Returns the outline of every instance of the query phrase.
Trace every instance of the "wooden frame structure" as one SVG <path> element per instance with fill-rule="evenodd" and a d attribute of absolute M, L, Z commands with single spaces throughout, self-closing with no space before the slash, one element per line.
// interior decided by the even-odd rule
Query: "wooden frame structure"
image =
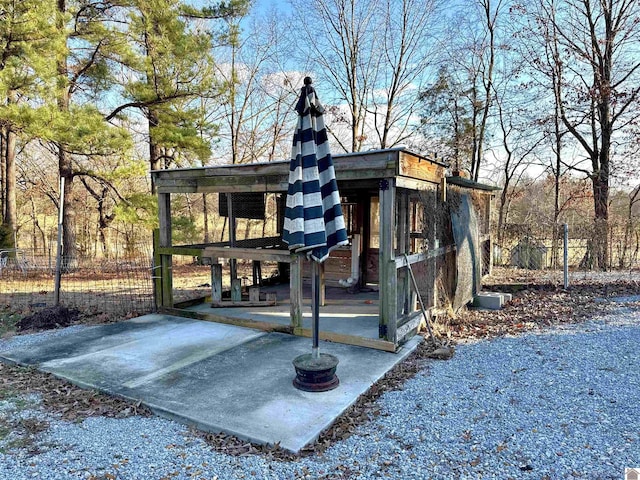
<path fill-rule="evenodd" d="M 303 259 L 282 248 L 256 248 L 251 240 L 236 240 L 234 213 L 229 211 L 229 242 L 225 244 L 174 245 L 172 238 L 171 195 L 186 193 L 215 193 L 222 194 L 246 192 L 286 193 L 288 185 L 289 161 L 152 171 L 152 179 L 158 195 L 159 231 L 154 240 L 154 261 L 159 273 L 155 275 L 156 305 L 160 311 L 268 330 L 284 331 L 298 335 L 310 336 L 311 332 L 302 326 L 302 301 Z M 319 335 L 322 339 L 392 351 L 414 335 L 423 319 L 416 303 L 416 292 L 412 290 L 406 270 L 410 265 L 445 256 L 455 250 L 455 246 L 444 246 L 411 253 L 412 233 L 409 227 L 411 195 L 424 189 L 437 190 L 444 201 L 447 185 L 445 164 L 413 153 L 403 148 L 334 155 L 334 167 L 341 196 L 351 198 L 360 205 L 360 230 L 354 234 L 354 245 L 364 239 L 365 248 L 370 235 L 371 198 L 378 198 L 379 246 L 377 256 L 377 282 L 379 290 L 379 339 L 323 332 Z M 230 259 L 232 300 L 240 300 L 233 292 L 239 290 L 239 284 L 234 284 L 234 259 L 276 262 L 289 265 L 290 325 L 281 326 L 211 314 L 197 314 L 173 303 L 172 260 L 173 255 L 184 255 L 210 259 L 212 274 L 212 303 L 221 300 L 221 258 Z M 365 257 L 357 261 L 364 265 Z"/>

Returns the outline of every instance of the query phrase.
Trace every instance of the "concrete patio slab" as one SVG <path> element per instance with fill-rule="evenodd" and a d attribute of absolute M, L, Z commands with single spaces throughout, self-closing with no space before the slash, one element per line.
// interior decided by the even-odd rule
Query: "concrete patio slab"
<path fill-rule="evenodd" d="M 310 351 L 310 339 L 165 315 L 153 314 L 119 323 L 82 329 L 59 330 L 55 336 L 37 334 L 21 347 L 12 347 L 11 340 L 0 343 L 0 359 L 26 365 L 32 365 L 79 385 L 142 402 L 157 414 L 213 432 L 226 432 L 257 443 L 277 443 L 295 453 L 312 441 L 376 381 L 411 352 L 419 344 L 420 337 L 416 337 L 395 354 L 354 346 L 322 342 L 321 350 L 339 357 L 338 374 L 340 386 L 330 392 L 312 393 L 299 391 L 291 385 L 295 374 L 292 363 L 296 356 Z"/>

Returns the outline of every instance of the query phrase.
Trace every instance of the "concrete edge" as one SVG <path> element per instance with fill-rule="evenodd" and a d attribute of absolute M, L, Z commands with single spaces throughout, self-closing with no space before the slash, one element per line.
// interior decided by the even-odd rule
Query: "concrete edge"
<path fill-rule="evenodd" d="M 347 405 L 340 412 L 333 420 L 325 423 L 317 434 L 313 434 L 307 437 L 307 439 L 302 447 L 296 451 L 288 449 L 287 450 L 297 454 L 303 448 L 318 439 L 320 435 L 334 424 L 345 412 L 347 410 L 357 402 L 359 398 L 367 392 L 390 371 L 408 358 L 409 355 L 415 351 L 419 344 L 423 342 L 424 338 L 420 335 L 416 335 L 404 344 L 399 351 L 394 354 L 390 352 L 390 355 L 400 355 L 398 359 L 393 363 L 391 367 L 386 370 L 381 374 L 376 376 L 373 380 L 367 383 L 367 387 L 360 391 L 360 393 Z"/>
<path fill-rule="evenodd" d="M 129 396 L 121 392 L 109 391 L 99 386 L 88 384 L 44 368 L 41 364 L 22 364 L 6 357 L 0 357 L 0 361 L 7 360 L 15 365 L 24 366 L 33 366 L 44 372 L 84 389 L 97 391 L 103 394 L 117 397 L 121 399 L 142 405 L 150 409 L 154 415 L 193 427 L 209 433 L 225 433 L 235 436 L 239 439 L 262 445 L 270 445 L 260 440 L 231 430 L 215 429 L 201 423 L 189 416 L 176 413 L 166 407 L 162 407 L 135 397 Z M 365 383 L 366 387 L 362 389 L 352 401 L 345 405 L 337 416 L 330 421 L 326 422 L 319 431 L 308 436 L 303 445 L 296 450 L 279 445 L 284 449 L 295 454 L 299 453 L 304 447 L 317 440 L 323 432 L 330 428 L 343 413 L 357 402 L 360 397 L 364 394 L 388 372 L 405 360 L 413 352 L 424 339 L 420 335 L 416 335 L 401 347 L 397 353 L 389 353 L 389 355 L 398 355 L 398 357 L 389 368 L 369 381 Z"/>

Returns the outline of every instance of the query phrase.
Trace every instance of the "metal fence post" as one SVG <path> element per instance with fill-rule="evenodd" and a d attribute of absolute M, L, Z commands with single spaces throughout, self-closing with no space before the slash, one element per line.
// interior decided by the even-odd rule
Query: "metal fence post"
<path fill-rule="evenodd" d="M 62 265 L 62 246 L 63 220 L 64 192 L 65 178 L 61 176 L 60 181 L 59 215 L 58 222 L 57 243 L 56 264 L 54 288 L 54 302 L 55 306 L 58 306 L 60 302 L 60 289 Z"/>
<path fill-rule="evenodd" d="M 564 270 L 564 289 L 567 289 L 569 285 L 568 264 L 568 224 L 565 223 L 563 226 L 564 234 L 563 248 Z"/>

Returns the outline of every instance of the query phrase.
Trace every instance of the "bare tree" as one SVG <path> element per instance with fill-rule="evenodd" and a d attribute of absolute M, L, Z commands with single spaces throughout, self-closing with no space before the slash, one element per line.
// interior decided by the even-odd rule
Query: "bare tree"
<path fill-rule="evenodd" d="M 588 166 L 570 166 L 574 170 L 584 173 L 591 181 L 594 206 L 594 229 L 591 254 L 596 266 L 604 270 L 609 266 L 608 251 L 608 232 L 610 176 L 617 145 L 624 141 L 624 133 L 640 114 L 637 103 L 640 92 L 640 58 L 636 55 L 640 42 L 640 30 L 637 19 L 640 14 L 640 4 L 633 0 L 603 0 L 596 2 L 589 0 L 540 0 L 537 9 L 527 12 L 533 16 L 533 22 L 542 32 L 542 37 L 551 45 L 557 73 L 563 68 L 563 75 L 557 79 L 556 102 L 560 121 L 586 154 Z"/>
<path fill-rule="evenodd" d="M 229 46 L 220 48 L 217 52 L 218 63 L 215 74 L 223 81 L 223 93 L 213 104 L 209 104 L 211 120 L 220 124 L 219 137 L 225 141 L 218 150 L 221 156 L 234 164 L 281 158 L 289 154 L 295 112 L 292 107 L 296 102 L 297 88 L 303 76 L 301 72 L 286 72 L 283 57 L 288 49 L 282 45 L 282 24 L 273 12 L 249 18 L 244 32 L 237 25 L 230 28 L 236 32 Z"/>
<path fill-rule="evenodd" d="M 311 59 L 310 68 L 323 84 L 322 91 L 325 102 L 331 105 L 329 112 L 333 117 L 331 132 L 339 146 L 345 151 L 358 151 L 364 148 L 386 148 L 407 140 L 410 125 L 414 118 L 415 98 L 425 79 L 431 72 L 430 66 L 434 63 L 433 47 L 441 1 L 393 0 L 385 3 L 372 0 L 319 0 L 315 2 L 293 0 L 297 14 L 296 23 L 302 32 L 294 32 L 299 41 L 298 57 Z"/>
<path fill-rule="evenodd" d="M 619 267 L 623 268 L 628 265 L 630 266 L 637 260 L 639 244 L 638 239 L 638 232 L 635 232 L 636 226 L 634 221 L 637 216 L 638 206 L 640 206 L 640 184 L 628 194 L 628 203 L 626 223 L 624 231 L 624 238 L 622 246 L 622 251 L 619 257 Z M 636 236 L 636 246 L 634 251 L 630 252 L 630 246 L 634 232 Z"/>
<path fill-rule="evenodd" d="M 498 210 L 497 245 L 503 245 L 505 238 L 505 227 L 508 221 L 509 209 L 512 199 L 529 166 L 533 163 L 532 158 L 543 139 L 542 135 L 530 135 L 522 126 L 523 109 L 511 106 L 505 101 L 507 100 L 496 91 L 495 102 L 497 109 L 497 117 L 500 136 L 500 145 L 503 155 L 500 164 L 502 187 L 500 194 Z"/>
<path fill-rule="evenodd" d="M 505 42 L 501 37 L 499 22 L 503 15 L 506 3 L 502 0 L 467 0 L 448 20 L 452 34 L 442 40 L 441 47 L 444 62 L 438 80 L 427 89 L 423 90 L 421 96 L 424 106 L 422 130 L 431 130 L 432 115 L 445 119 L 450 131 L 449 138 L 443 138 L 442 142 L 446 146 L 453 147 L 452 156 L 457 168 L 465 168 L 469 170 L 472 179 L 478 181 L 483 165 L 494 100 L 496 76 L 496 68 L 499 61 L 499 52 L 507 50 Z"/>
<path fill-rule="evenodd" d="M 473 106 L 473 130 L 474 134 L 471 161 L 471 176 L 477 182 L 483 158 L 488 119 L 492 104 L 494 72 L 496 62 L 497 22 L 503 6 L 503 0 L 477 0 L 481 11 L 482 26 L 480 42 L 475 45 L 474 52 L 477 62 L 477 68 L 474 73 L 471 102 Z"/>
<path fill-rule="evenodd" d="M 410 128 L 418 105 L 415 101 L 416 93 L 421 89 L 434 65 L 438 62 L 436 53 L 438 30 L 436 20 L 440 3 L 435 0 L 393 0 L 386 3 L 386 9 L 383 16 L 384 28 L 381 38 L 381 57 L 377 72 L 377 76 L 367 110 L 373 116 L 377 142 L 376 147 L 387 148 L 405 142 L 414 130 Z"/>

